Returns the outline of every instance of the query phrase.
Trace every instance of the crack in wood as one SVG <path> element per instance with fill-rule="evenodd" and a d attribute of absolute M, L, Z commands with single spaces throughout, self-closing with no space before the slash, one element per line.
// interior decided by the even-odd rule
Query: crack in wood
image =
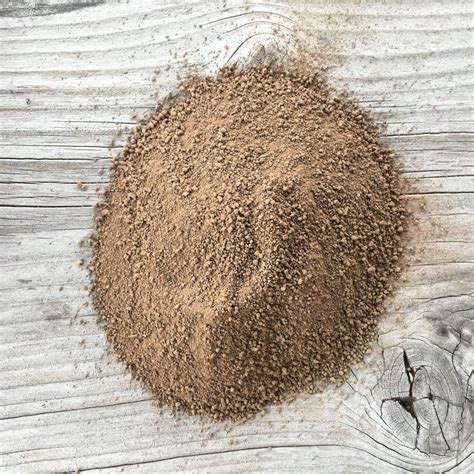
<path fill-rule="evenodd" d="M 427 391 L 422 389 L 425 377 L 418 381 L 417 374 L 420 370 L 428 370 L 432 371 L 434 367 L 421 364 L 416 366 L 411 362 L 406 350 L 402 348 L 403 369 L 408 383 L 408 394 L 403 396 L 393 396 L 382 398 L 380 404 L 380 417 L 384 419 L 384 404 L 388 402 L 394 402 L 413 419 L 415 424 L 414 443 L 414 449 L 424 454 L 431 455 L 435 454 L 446 456 L 461 452 L 460 444 L 463 439 L 464 424 L 466 419 L 465 407 L 469 402 L 468 387 L 464 396 L 460 394 L 456 395 L 464 402 L 456 402 L 457 398 L 447 397 L 441 393 L 433 391 L 430 379 L 428 377 Z M 431 407 L 433 419 L 438 427 L 440 438 L 445 447 L 444 452 L 439 444 L 434 444 L 432 448 L 430 441 L 436 441 L 436 434 L 431 432 L 429 428 L 424 427 L 428 437 L 421 443 L 421 435 L 422 425 L 419 410 L 423 410 L 423 405 L 417 406 L 422 401 L 429 401 Z M 459 341 L 454 349 L 441 348 L 451 355 L 450 360 L 456 373 L 457 380 L 461 383 L 462 377 L 457 371 L 454 361 L 454 355 L 461 345 Z M 384 377 L 392 378 L 393 367 L 386 366 L 373 391 Z M 444 402 L 446 406 L 443 421 L 441 418 L 438 405 L 439 402 Z M 461 411 L 456 411 L 450 416 L 450 410 L 454 407 Z M 422 396 L 415 395 L 415 387 L 418 392 L 422 391 Z M 445 423 L 449 423 L 448 428 L 449 438 L 445 428 Z M 457 441 L 457 448 L 453 447 L 452 441 Z M 469 387 L 472 371 L 466 385 Z M 456 391 L 455 386 L 451 386 L 450 390 Z M 460 426 L 454 426 L 456 419 Z M 428 340 L 424 344 L 431 344 Z M 391 358 L 394 363 L 396 358 Z"/>
<path fill-rule="evenodd" d="M 415 421 L 416 425 L 415 449 L 418 449 L 418 442 L 420 431 L 421 426 L 417 415 L 414 406 L 414 402 L 418 400 L 413 396 L 413 388 L 415 379 L 416 371 L 420 369 L 414 369 L 410 364 L 406 350 L 403 349 L 403 361 L 405 369 L 405 373 L 408 379 L 409 387 L 409 395 L 406 397 L 394 397 L 387 399 L 382 400 L 382 404 L 383 403 L 388 400 L 394 401 L 398 403 L 406 412 L 410 414 Z"/>
<path fill-rule="evenodd" d="M 263 446 L 248 447 L 215 451 L 203 452 L 169 457 L 140 462 L 139 465 L 146 464 L 157 463 L 174 460 L 197 457 L 217 455 L 246 451 L 267 450 L 285 449 L 330 447 L 352 449 L 366 454 L 379 460 L 381 463 L 390 465 L 398 469 L 402 469 L 406 472 L 418 472 L 415 470 L 406 468 L 401 466 L 386 459 L 384 459 L 371 452 L 359 447 L 344 444 L 328 443 L 320 443 L 316 444 L 293 444 L 283 445 L 271 444 Z M 100 469 L 117 469 L 130 466 L 136 466 L 138 463 L 123 463 L 125 464 L 120 464 L 92 467 L 94 468 L 80 469 L 80 472 L 85 472 Z"/>
<path fill-rule="evenodd" d="M 464 428 L 464 413 L 466 404 L 472 404 L 472 401 L 469 396 L 470 388 L 470 382 L 472 377 L 474 373 L 474 371 L 471 371 L 466 383 L 466 390 L 464 402 L 463 401 L 461 412 L 461 418 L 460 425 L 457 434 L 458 443 L 459 442 L 461 435 L 462 432 Z M 472 437 L 472 433 L 471 431 L 471 435 Z"/>

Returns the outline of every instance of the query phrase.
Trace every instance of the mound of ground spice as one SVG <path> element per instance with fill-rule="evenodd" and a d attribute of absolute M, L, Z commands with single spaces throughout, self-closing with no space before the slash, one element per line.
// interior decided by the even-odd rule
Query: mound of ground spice
<path fill-rule="evenodd" d="M 160 106 L 144 125 L 139 125 L 120 155 L 100 213 L 92 263 L 94 301 L 113 348 L 135 376 L 147 386 L 156 401 L 191 413 L 207 414 L 215 418 L 243 419 L 298 392 L 310 392 L 344 377 L 350 363 L 361 358 L 374 335 L 376 324 L 397 269 L 406 210 L 400 194 L 399 172 L 391 151 L 379 141 L 377 128 L 366 112 L 330 91 L 322 78 L 281 72 L 226 69 L 217 78 L 197 77 L 184 82 L 180 96 L 171 107 Z"/>

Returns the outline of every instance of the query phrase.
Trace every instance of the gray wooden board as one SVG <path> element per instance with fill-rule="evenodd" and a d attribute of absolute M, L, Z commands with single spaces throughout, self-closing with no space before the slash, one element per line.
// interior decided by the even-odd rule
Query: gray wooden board
<path fill-rule="evenodd" d="M 472 92 L 472 9 L 468 2 L 444 0 L 417 2 L 411 0 L 361 1 L 147 1 L 112 2 L 55 0 L 46 2 L 2 1 L 0 5 L 0 292 L 1 356 L 0 467 L 7 472 L 99 470 L 144 472 L 167 471 L 323 471 L 334 472 L 473 471 L 472 397 L 474 290 L 474 180 Z M 107 351 L 105 338 L 88 303 L 87 272 L 77 264 L 88 252 L 77 244 L 93 229 L 93 207 L 108 179 L 108 162 L 125 140 L 127 129 L 135 125 L 130 113 L 143 114 L 178 83 L 176 73 L 210 72 L 227 63 L 289 54 L 298 40 L 325 54 L 332 64 L 331 81 L 345 87 L 381 121 L 387 121 L 387 137 L 399 156 L 406 176 L 415 184 L 408 197 L 415 206 L 417 221 L 406 268 L 399 288 L 380 324 L 380 335 L 363 362 L 355 365 L 347 382 L 315 396 L 301 396 L 288 406 L 276 407 L 246 423 L 237 425 L 204 422 L 155 408 L 147 395 Z M 78 188 L 77 181 L 86 183 L 85 191 Z M 119 128 L 126 133 L 116 139 Z"/>

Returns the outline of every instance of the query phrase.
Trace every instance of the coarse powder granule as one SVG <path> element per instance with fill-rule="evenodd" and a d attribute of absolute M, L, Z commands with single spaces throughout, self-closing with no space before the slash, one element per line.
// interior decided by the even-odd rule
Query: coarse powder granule
<path fill-rule="evenodd" d="M 331 91 L 320 76 L 257 69 L 241 71 L 232 68 L 221 71 L 217 78 L 196 77 L 186 81 L 172 106 L 159 105 L 154 115 L 137 128 L 115 163 L 115 171 L 99 213 L 92 265 L 94 302 L 111 345 L 133 374 L 147 386 L 156 401 L 190 413 L 208 415 L 216 419 L 244 419 L 299 392 L 313 392 L 344 377 L 350 363 L 361 358 L 374 334 L 385 297 L 389 294 L 402 247 L 401 239 L 406 223 L 405 205 L 401 196 L 399 172 L 392 153 L 379 139 L 377 126 L 363 110 Z"/>

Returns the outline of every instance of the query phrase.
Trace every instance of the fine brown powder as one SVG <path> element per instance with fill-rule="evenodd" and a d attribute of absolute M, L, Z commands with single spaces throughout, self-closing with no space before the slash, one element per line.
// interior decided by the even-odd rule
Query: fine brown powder
<path fill-rule="evenodd" d="M 115 173 L 99 211 L 92 266 L 94 301 L 111 345 L 137 379 L 145 383 L 156 401 L 190 413 L 240 420 L 300 392 L 313 392 L 344 377 L 350 363 L 362 357 L 375 333 L 377 321 L 396 274 L 407 214 L 400 190 L 400 176 L 392 152 L 379 140 L 377 126 L 363 110 L 329 89 L 321 76 L 263 70 L 225 69 L 216 78 L 198 77 L 187 80 L 171 106 L 159 105 L 154 115 L 137 128 L 115 163 Z"/>

